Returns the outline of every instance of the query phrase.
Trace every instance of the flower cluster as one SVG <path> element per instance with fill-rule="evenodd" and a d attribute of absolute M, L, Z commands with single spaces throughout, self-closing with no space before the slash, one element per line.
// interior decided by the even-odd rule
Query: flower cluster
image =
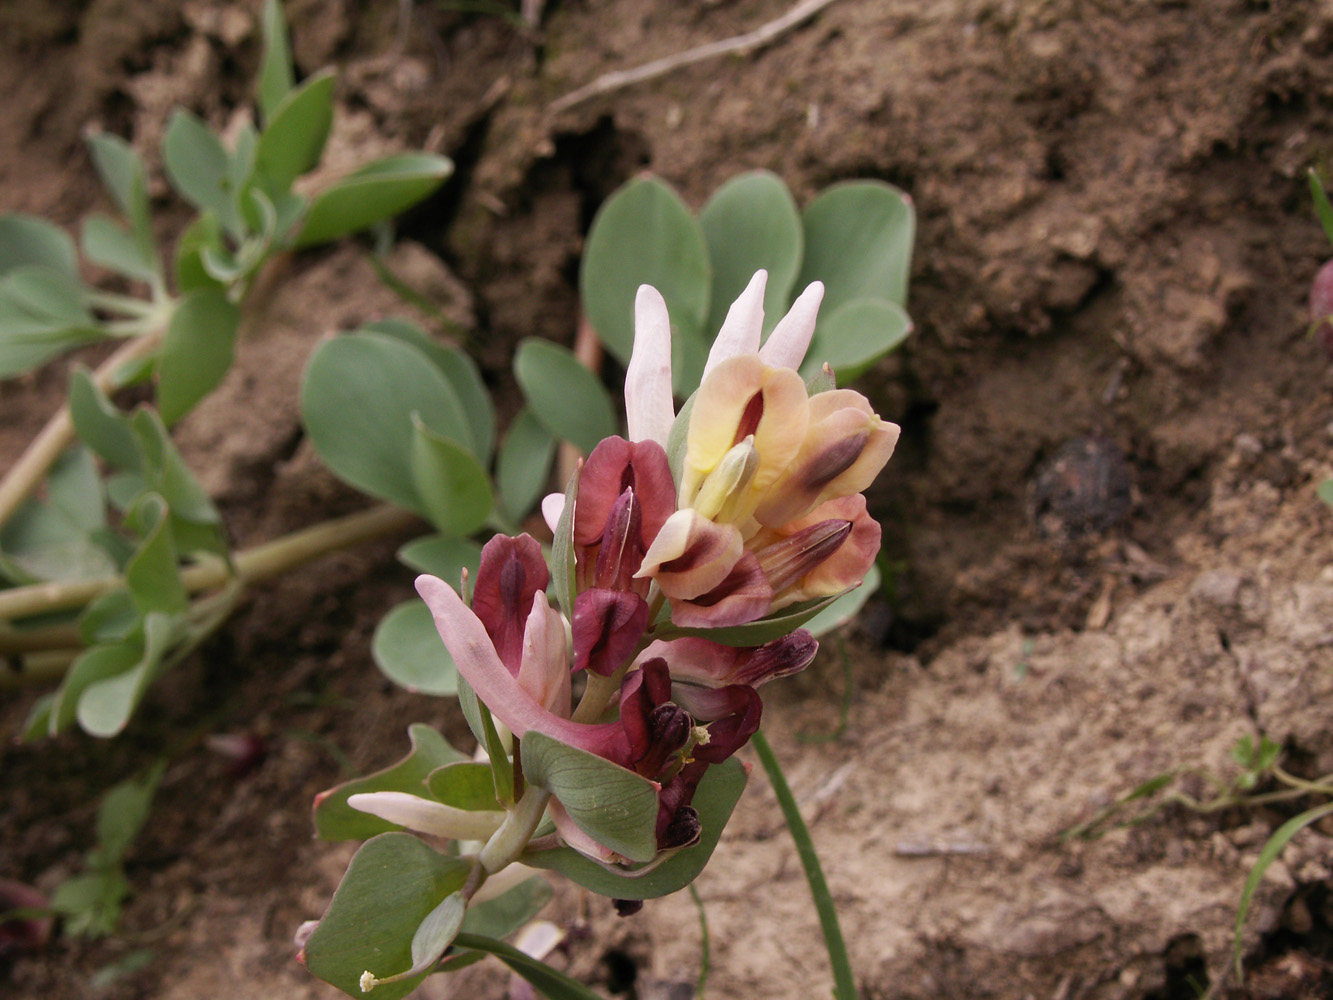
<path fill-rule="evenodd" d="M 469 606 L 453 585 L 427 575 L 416 582 L 463 680 L 519 743 L 532 731 L 592 753 L 651 781 L 658 794 L 657 849 L 681 848 L 700 837 L 700 821 L 690 802 L 706 769 L 734 754 L 758 729 L 762 704 L 755 689 L 768 680 L 804 669 L 818 645 L 804 629 L 753 645 L 737 645 L 736 628 L 795 604 L 834 596 L 860 584 L 878 550 L 881 532 L 860 495 L 891 457 L 899 428 L 880 419 L 860 393 L 832 388 L 812 394 L 796 371 L 813 333 L 823 286 L 811 284 L 761 347 L 765 274 L 761 270 L 732 307 L 715 341 L 698 391 L 677 416 L 671 390 L 669 321 L 664 300 L 648 285 L 637 294 L 635 346 L 625 385 L 629 437 L 604 439 L 581 466 L 571 511 L 563 495 L 549 496 L 542 509 L 561 551 L 573 552 L 571 606 L 557 609 L 546 596 L 552 578 L 539 543 L 528 535 L 495 537 L 485 546 Z M 557 797 L 545 805 L 562 841 L 605 863 L 619 858 L 568 815 Z M 352 806 L 402 822 L 402 796 L 355 795 Z M 433 825 L 416 811 L 414 825 L 446 834 L 446 816 Z M 576 706 L 570 676 L 583 673 L 587 690 Z"/>

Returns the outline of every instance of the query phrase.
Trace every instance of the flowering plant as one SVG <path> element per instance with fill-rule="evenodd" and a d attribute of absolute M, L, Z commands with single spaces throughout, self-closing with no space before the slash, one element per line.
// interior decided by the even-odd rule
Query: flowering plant
<path fill-rule="evenodd" d="M 759 730 L 762 683 L 807 667 L 818 644 L 800 625 L 864 579 L 879 549 L 880 531 L 861 495 L 892 455 L 899 429 L 878 417 L 861 393 L 836 387 L 828 366 L 809 385 L 796 373 L 812 337 L 824 286 L 811 283 L 761 346 L 766 274 L 760 270 L 731 307 L 708 356 L 701 384 L 677 414 L 672 397 L 670 321 L 662 295 L 646 284 L 636 293 L 634 348 L 626 376 L 627 438 L 609 437 L 594 447 L 564 493 L 547 497 L 541 508 L 553 536 L 548 558 L 532 535 L 496 536 L 484 547 L 475 581 L 419 576 L 416 585 L 458 670 L 460 703 L 482 750 L 469 761 L 425 727 L 414 728 L 414 754 L 392 769 L 326 792 L 316 804 L 316 821 L 325 836 L 376 836 L 357 853 L 323 920 L 302 930 L 303 957 L 312 971 L 347 992 L 403 996 L 431 971 L 455 967 L 470 950 L 489 950 L 477 928 L 495 929 L 497 894 L 522 893 L 504 933 L 530 917 L 546 898 L 526 879 L 535 867 L 557 870 L 627 909 L 685 886 L 702 870 L 745 783 L 734 755 Z M 399 830 L 404 827 L 443 842 L 442 852 Z"/>

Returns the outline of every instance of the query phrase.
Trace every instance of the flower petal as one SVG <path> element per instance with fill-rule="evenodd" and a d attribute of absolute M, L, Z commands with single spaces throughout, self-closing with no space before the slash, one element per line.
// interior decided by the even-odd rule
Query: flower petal
<path fill-rule="evenodd" d="M 547 811 L 555 825 L 558 835 L 565 844 L 582 854 L 596 860 L 609 863 L 618 861 L 618 855 L 610 849 L 599 843 L 579 828 L 559 801 L 552 799 L 547 806 Z"/>
<path fill-rule="evenodd" d="M 513 674 L 517 674 L 523 653 L 523 631 L 525 614 L 531 609 L 534 594 L 546 590 L 550 575 L 538 543 L 529 534 L 514 537 L 495 535 L 483 547 L 472 600 L 472 611 L 485 627 L 501 660 Z"/>
<path fill-rule="evenodd" d="M 463 810 L 408 793 L 388 791 L 352 794 L 348 799 L 348 805 L 354 809 L 418 832 L 455 840 L 487 840 L 504 821 L 506 813 L 502 811 L 479 811 Z"/>
<path fill-rule="evenodd" d="M 770 366 L 795 369 L 800 367 L 808 349 L 815 329 L 818 311 L 824 295 L 824 285 L 817 281 L 811 283 L 794 302 L 788 312 L 773 330 L 759 352 L 761 359 Z"/>
<path fill-rule="evenodd" d="M 672 621 L 681 627 L 694 628 L 728 627 L 757 620 L 768 612 L 773 598 L 773 593 L 755 556 L 745 551 L 724 581 L 708 592 L 690 600 L 671 599 Z"/>
<path fill-rule="evenodd" d="M 665 448 L 675 413 L 672 395 L 670 318 L 665 301 L 657 290 L 648 285 L 640 285 L 635 302 L 635 335 L 631 359 L 626 372 L 625 395 L 629 439 L 633 441 L 652 440 Z"/>
<path fill-rule="evenodd" d="M 761 268 L 754 275 L 739 297 L 732 304 L 712 346 L 703 373 L 704 377 L 721 362 L 736 355 L 758 353 L 764 318 L 763 306 L 767 272 Z"/>
<path fill-rule="evenodd" d="M 774 607 L 780 607 L 800 601 L 836 595 L 859 586 L 872 565 L 880 548 L 881 526 L 867 513 L 865 496 L 855 494 L 826 501 L 805 517 L 789 526 L 799 532 L 807 524 L 818 523 L 820 518 L 842 518 L 852 522 L 851 532 L 839 548 L 801 579 L 796 586 L 775 598 Z"/>
<path fill-rule="evenodd" d="M 573 671 L 586 670 L 607 678 L 629 662 L 648 624 L 649 610 L 646 601 L 636 593 L 602 588 L 594 588 L 579 594 L 575 601 L 572 624 L 574 656 Z"/>
<path fill-rule="evenodd" d="M 623 729 L 616 723 L 589 725 L 574 723 L 545 709 L 519 682 L 499 658 L 484 627 L 451 586 L 436 577 L 421 575 L 416 580 L 416 588 L 431 610 L 438 632 L 454 660 L 460 675 L 469 683 L 478 697 L 515 736 L 521 737 L 529 731 L 537 731 L 574 746 L 602 756 L 608 756 L 623 740 Z"/>
<path fill-rule="evenodd" d="M 545 496 L 541 503 L 541 513 L 550 531 L 555 534 L 563 511 L 566 500 L 564 493 L 552 493 Z"/>
<path fill-rule="evenodd" d="M 769 680 L 799 672 L 811 663 L 818 649 L 818 643 L 808 631 L 801 629 L 758 647 L 728 647 L 700 637 L 688 637 L 669 641 L 657 640 L 646 647 L 638 659 L 640 663 L 655 657 L 666 659 L 673 681 L 716 688 L 734 684 L 743 684 L 756 688 Z"/>
<path fill-rule="evenodd" d="M 534 595 L 531 610 L 524 629 L 521 665 L 517 677 L 519 685 L 526 691 L 545 709 L 563 718 L 568 716 L 571 707 L 570 674 L 567 668 L 567 642 L 563 619 L 557 611 L 550 607 L 545 594 L 540 592 Z"/>
<path fill-rule="evenodd" d="M 725 580 L 742 554 L 743 540 L 739 531 L 732 525 L 714 523 L 688 508 L 676 512 L 666 522 L 644 556 L 638 577 L 652 577 L 667 595 L 673 598 L 690 599 L 709 592 Z"/>

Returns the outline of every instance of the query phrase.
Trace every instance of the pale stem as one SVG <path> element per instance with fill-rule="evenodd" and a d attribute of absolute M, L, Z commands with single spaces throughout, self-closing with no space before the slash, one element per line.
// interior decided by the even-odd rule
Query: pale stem
<path fill-rule="evenodd" d="M 188 592 L 195 593 L 216 589 L 234 579 L 246 585 L 262 582 L 323 555 L 360 544 L 404 528 L 416 522 L 416 515 L 388 504 L 329 521 L 238 553 L 234 559 L 234 573 L 221 561 L 189 567 L 180 576 Z M 0 620 L 13 620 L 37 614 L 80 607 L 105 593 L 125 586 L 124 576 L 116 576 L 84 581 L 44 583 L 0 591 Z M 0 645 L 6 640 L 0 635 Z"/>
<path fill-rule="evenodd" d="M 0 526 L 8 521 L 26 498 L 37 488 L 49 469 L 75 437 L 74 426 L 67 404 L 55 413 L 0 482 Z M 97 368 L 92 377 L 95 385 L 105 393 L 114 387 L 116 374 L 128 363 L 149 355 L 160 346 L 163 331 L 155 330 L 126 343 Z"/>
<path fill-rule="evenodd" d="M 571 716 L 571 721 L 583 724 L 596 722 L 620 687 L 628 668 L 627 664 L 608 677 L 588 672 L 586 686 L 579 704 Z"/>
<path fill-rule="evenodd" d="M 551 797 L 550 793 L 530 785 L 513 809 L 509 811 L 502 825 L 490 839 L 478 855 L 478 860 L 488 874 L 499 871 L 518 859 L 528 844 L 541 821 L 547 804 Z"/>

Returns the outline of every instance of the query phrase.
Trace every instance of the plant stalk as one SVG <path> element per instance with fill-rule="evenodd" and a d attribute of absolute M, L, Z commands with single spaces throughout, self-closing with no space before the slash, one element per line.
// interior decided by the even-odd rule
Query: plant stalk
<path fill-rule="evenodd" d="M 769 779 L 794 842 L 808 881 L 819 919 L 835 981 L 834 995 L 837 1000 L 858 1000 L 855 983 L 835 907 L 808 829 L 802 817 L 794 796 L 768 742 L 760 729 L 754 733 L 751 742 Z"/>
<path fill-rule="evenodd" d="M 34 492 L 50 468 L 75 437 L 73 421 L 67 404 L 53 415 L 0 482 L 0 526 L 8 521 L 26 498 Z M 115 376 L 124 365 L 149 355 L 160 346 L 162 333 L 160 329 L 143 334 L 126 343 L 99 366 L 93 374 L 93 382 L 105 393 L 115 388 Z"/>
<path fill-rule="evenodd" d="M 490 839 L 478 855 L 478 860 L 488 874 L 494 874 L 516 860 L 524 851 L 540 823 L 551 794 L 534 786 L 529 786 L 520 799 L 508 813 L 502 825 Z"/>
<path fill-rule="evenodd" d="M 321 556 L 366 542 L 405 528 L 418 520 L 416 514 L 388 505 L 381 506 L 328 521 L 238 553 L 233 560 L 234 573 L 222 561 L 193 566 L 182 571 L 181 578 L 188 592 L 195 593 L 216 589 L 233 580 L 249 585 L 265 581 Z M 0 620 L 13 620 L 49 612 L 77 608 L 112 590 L 125 586 L 123 575 L 83 581 L 43 583 L 0 591 Z M 6 637 L 0 635 L 0 650 L 6 649 Z"/>

